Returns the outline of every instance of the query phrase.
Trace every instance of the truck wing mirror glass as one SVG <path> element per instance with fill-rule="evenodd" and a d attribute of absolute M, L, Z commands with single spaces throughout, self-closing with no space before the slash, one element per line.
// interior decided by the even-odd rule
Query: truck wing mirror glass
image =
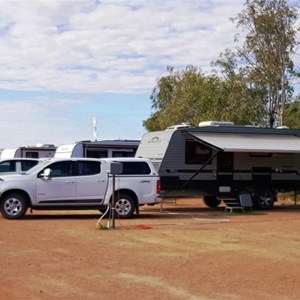
<path fill-rule="evenodd" d="M 41 178 L 45 180 L 49 180 L 51 177 L 51 170 L 50 168 L 46 168 L 40 175 Z"/>

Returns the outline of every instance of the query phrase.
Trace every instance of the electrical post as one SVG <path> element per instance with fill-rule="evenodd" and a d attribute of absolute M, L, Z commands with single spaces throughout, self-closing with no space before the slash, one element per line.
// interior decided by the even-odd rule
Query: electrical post
<path fill-rule="evenodd" d="M 108 173 L 112 175 L 112 196 L 111 211 L 112 229 L 115 229 L 115 205 L 116 201 L 115 197 L 116 193 L 115 179 L 116 175 L 122 174 L 123 170 L 123 164 L 121 163 L 116 162 L 112 162 L 108 171 Z"/>
<path fill-rule="evenodd" d="M 112 203 L 112 228 L 115 229 L 115 174 L 112 174 L 112 182 L 113 180 L 112 184 L 113 186 Z"/>

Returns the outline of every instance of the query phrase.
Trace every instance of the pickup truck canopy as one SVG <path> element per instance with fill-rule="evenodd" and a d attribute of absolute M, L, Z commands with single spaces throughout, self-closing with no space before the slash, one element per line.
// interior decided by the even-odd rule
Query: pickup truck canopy
<path fill-rule="evenodd" d="M 294 135 L 278 135 L 258 134 L 216 133 L 190 132 L 186 132 L 187 135 L 212 148 L 226 152 L 251 152 L 256 153 L 260 152 L 273 153 L 300 153 L 300 138 Z"/>

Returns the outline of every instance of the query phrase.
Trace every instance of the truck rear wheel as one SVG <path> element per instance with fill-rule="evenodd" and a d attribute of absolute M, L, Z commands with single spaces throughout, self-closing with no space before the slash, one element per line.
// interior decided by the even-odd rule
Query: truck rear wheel
<path fill-rule="evenodd" d="M 118 197 L 115 203 L 115 211 L 117 215 L 120 219 L 124 219 L 131 218 L 133 215 L 136 208 L 135 202 L 134 201 L 130 195 L 121 193 Z"/>
<path fill-rule="evenodd" d="M 270 190 L 259 190 L 261 191 L 256 191 L 254 197 L 254 208 L 256 209 L 263 210 L 267 210 L 272 208 L 274 203 L 275 197 L 274 193 Z"/>
<path fill-rule="evenodd" d="M 0 209 L 2 216 L 8 219 L 18 219 L 24 216 L 27 210 L 28 206 L 28 204 L 24 196 L 18 193 L 10 193 L 12 194 L 7 194 L 2 200 L 0 205 Z"/>
<path fill-rule="evenodd" d="M 204 199 L 203 198 L 205 204 L 209 207 L 214 208 L 219 206 L 221 202 L 221 200 L 219 200 L 214 196 L 205 196 Z"/>

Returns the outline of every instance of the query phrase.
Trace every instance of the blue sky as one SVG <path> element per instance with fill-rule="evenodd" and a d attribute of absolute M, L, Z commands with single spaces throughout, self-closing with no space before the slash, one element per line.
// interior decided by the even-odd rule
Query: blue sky
<path fill-rule="evenodd" d="M 242 10 L 244 0 L 164 0 L 103 0 L 99 1 L 93 0 L 0 0 L 0 105 L 1 119 L 0 148 L 35 145 L 40 143 L 60 145 L 82 140 L 93 139 L 93 118 L 97 118 L 97 127 L 98 139 L 140 139 L 146 131 L 142 125 L 143 121 L 151 115 L 150 95 L 157 79 L 166 74 L 166 66 L 171 65 L 179 69 L 191 64 L 200 67 L 205 71 L 210 71 L 210 62 L 214 60 L 226 49 L 234 46 L 233 38 L 237 28 L 228 19 Z"/>

